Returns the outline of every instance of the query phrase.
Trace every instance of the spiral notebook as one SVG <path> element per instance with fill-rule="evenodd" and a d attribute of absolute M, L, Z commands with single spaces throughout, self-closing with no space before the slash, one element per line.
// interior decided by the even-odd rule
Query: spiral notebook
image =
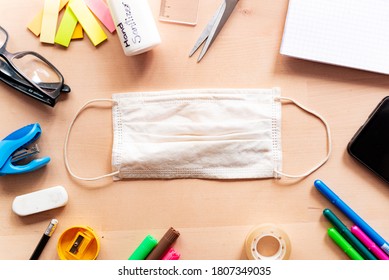
<path fill-rule="evenodd" d="M 280 52 L 283 55 L 320 62 L 343 66 L 375 72 L 389 74 L 389 1 L 383 0 L 289 0 L 289 3 Z"/>

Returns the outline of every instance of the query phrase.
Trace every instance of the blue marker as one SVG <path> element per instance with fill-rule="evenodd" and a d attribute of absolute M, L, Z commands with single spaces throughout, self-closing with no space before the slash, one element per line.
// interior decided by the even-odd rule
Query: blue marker
<path fill-rule="evenodd" d="M 359 216 L 344 202 L 330 189 L 320 180 L 315 180 L 314 184 L 317 190 L 322 194 L 334 205 L 341 211 L 367 235 L 389 256 L 389 244 L 373 229 Z"/>

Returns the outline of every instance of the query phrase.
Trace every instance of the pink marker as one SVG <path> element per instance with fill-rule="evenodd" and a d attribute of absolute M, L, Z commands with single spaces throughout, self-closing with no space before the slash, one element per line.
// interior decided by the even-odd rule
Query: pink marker
<path fill-rule="evenodd" d="M 375 255 L 378 259 L 383 260 L 389 260 L 389 256 L 385 253 L 368 237 L 358 226 L 354 225 L 351 228 L 351 232 Z"/>
<path fill-rule="evenodd" d="M 178 260 L 180 258 L 180 254 L 177 252 L 172 248 L 170 248 L 162 258 L 162 260 Z"/>

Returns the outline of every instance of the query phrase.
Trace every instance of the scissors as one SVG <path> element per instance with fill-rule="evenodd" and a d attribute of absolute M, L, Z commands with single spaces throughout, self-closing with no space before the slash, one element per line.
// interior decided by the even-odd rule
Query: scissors
<path fill-rule="evenodd" d="M 195 44 L 189 55 L 190 58 L 202 44 L 206 41 L 202 49 L 197 61 L 198 62 L 201 60 L 213 42 L 216 38 L 223 26 L 231 14 L 239 0 L 224 0 L 218 9 L 215 14 L 206 27 Z"/>

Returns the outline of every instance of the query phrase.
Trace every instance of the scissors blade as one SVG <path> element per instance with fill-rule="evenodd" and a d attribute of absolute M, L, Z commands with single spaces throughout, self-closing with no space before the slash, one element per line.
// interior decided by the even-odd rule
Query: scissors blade
<path fill-rule="evenodd" d="M 211 30 L 203 48 L 201 52 L 197 61 L 199 62 L 203 57 L 209 48 L 216 38 L 219 33 L 231 14 L 239 0 L 225 0 L 222 4 L 217 15 L 216 21 Z"/>
<path fill-rule="evenodd" d="M 212 18 L 204 29 L 197 41 L 192 49 L 189 54 L 189 57 L 191 57 L 203 43 L 209 36 L 212 30 L 216 23 L 220 18 L 225 7 L 225 0 L 219 7 L 217 11 L 215 13 Z"/>

